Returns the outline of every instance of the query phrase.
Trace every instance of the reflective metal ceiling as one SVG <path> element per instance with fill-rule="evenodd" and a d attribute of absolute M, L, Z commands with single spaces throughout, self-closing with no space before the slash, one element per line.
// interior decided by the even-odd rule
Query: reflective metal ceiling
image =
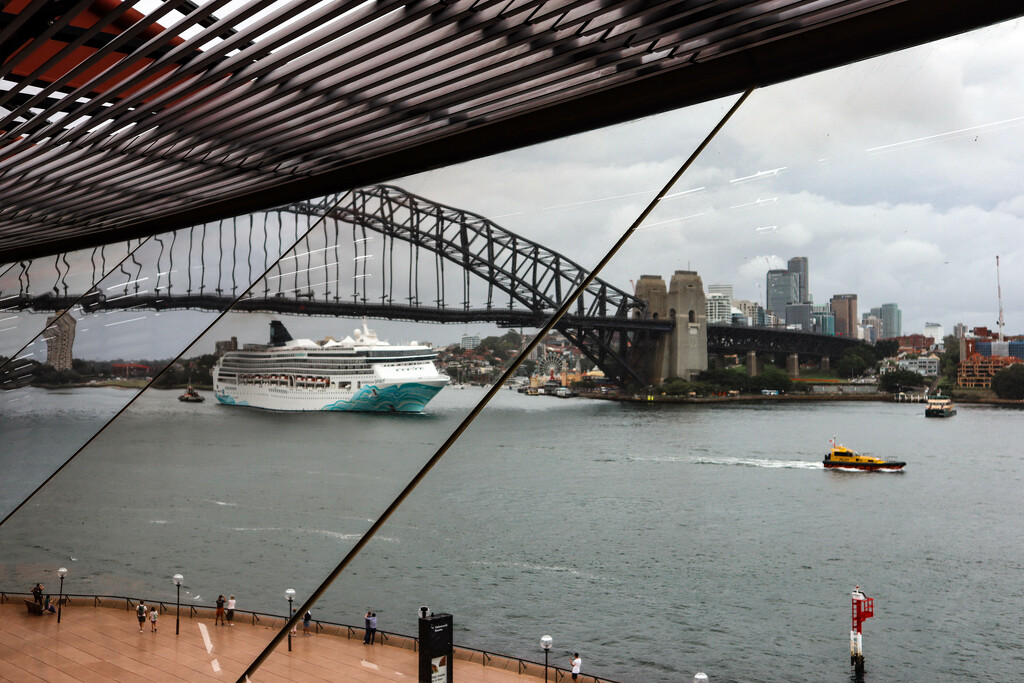
<path fill-rule="evenodd" d="M 943 0 L 687 0 L 683 1 L 453 0 L 446 2 L 359 2 L 315 0 L 8 0 L 0 16 L 0 262 L 136 237 L 416 172 L 674 108 L 809 73 L 1021 15 L 1021 3 Z"/>

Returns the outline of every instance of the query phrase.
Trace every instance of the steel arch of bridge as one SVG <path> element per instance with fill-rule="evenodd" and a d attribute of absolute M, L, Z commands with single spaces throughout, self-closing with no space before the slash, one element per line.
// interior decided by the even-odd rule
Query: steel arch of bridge
<path fill-rule="evenodd" d="M 18 264 L 19 295 L 10 302 L 13 308 L 58 311 L 80 304 L 86 312 L 134 308 L 157 310 L 233 310 L 321 316 L 360 316 L 430 322 L 491 322 L 503 326 L 542 327 L 589 274 L 580 264 L 538 243 L 508 231 L 480 215 L 427 200 L 393 186 L 373 186 L 351 192 L 330 211 L 340 196 L 279 207 L 274 213 L 305 217 L 316 227 L 298 241 L 294 255 L 280 259 L 260 282 L 236 282 L 233 268 L 228 282 L 223 271 L 208 273 L 202 262 L 194 264 L 191 237 L 188 242 L 187 282 L 166 280 L 163 290 L 140 291 L 141 263 L 120 267 L 126 280 L 136 284 L 93 289 L 85 295 L 70 293 L 64 279 L 70 271 L 56 263 L 43 271 L 57 272 L 57 280 L 45 294 L 31 294 L 30 261 Z M 621 385 L 646 385 L 649 372 L 628 351 L 638 341 L 672 329 L 673 322 L 645 319 L 643 301 L 597 278 L 580 295 L 572 311 L 554 325 L 611 380 Z M 350 225 L 354 250 L 364 249 L 367 232 L 385 236 L 379 291 L 369 292 L 366 281 L 354 278 L 351 296 L 341 297 L 338 251 Z M 398 291 L 404 284 L 388 267 L 388 244 L 397 240 L 411 245 L 407 292 Z M 174 271 L 173 249 L 164 258 L 163 241 L 156 270 Z M 486 287 L 486 303 L 471 301 L 470 278 L 480 281 L 473 294 Z M 445 276 L 446 264 L 460 273 L 463 291 L 451 291 L 454 278 Z M 333 269 L 337 286 L 329 292 L 325 283 L 314 282 L 316 272 L 330 278 Z M 426 276 L 420 273 L 421 254 L 432 254 L 434 263 Z M 236 223 L 222 224 L 217 229 L 231 236 L 236 232 Z M 219 266 L 224 255 L 210 254 Z M 109 301 L 104 290 L 115 290 Z M 433 300 L 435 305 L 422 305 L 422 300 Z M 242 260 L 249 273 L 253 265 Z"/>
<path fill-rule="evenodd" d="M 402 241 L 441 257 L 437 277 L 439 301 L 445 301 L 443 263 L 451 263 L 487 282 L 487 311 L 492 311 L 496 289 L 509 297 L 507 318 L 501 313 L 490 319 L 507 324 L 542 325 L 589 274 L 582 266 L 563 255 L 501 227 L 483 216 L 431 201 L 393 186 L 378 185 L 353 191 L 351 199 L 325 215 Z M 605 281 L 596 278 L 577 300 L 573 312 L 560 319 L 554 326 L 613 380 L 622 385 L 646 385 L 649 372 L 628 362 L 629 350 L 635 336 L 671 330 L 672 324 L 643 319 L 644 302 Z M 353 308 L 358 315 L 389 307 L 391 316 L 400 311 L 391 301 L 377 308 L 365 295 Z M 470 309 L 467 283 L 462 311 L 435 314 L 440 320 L 460 320 Z M 296 213 L 320 213 L 320 208 L 300 203 L 284 207 Z M 526 310 L 516 310 L 516 303 Z"/>

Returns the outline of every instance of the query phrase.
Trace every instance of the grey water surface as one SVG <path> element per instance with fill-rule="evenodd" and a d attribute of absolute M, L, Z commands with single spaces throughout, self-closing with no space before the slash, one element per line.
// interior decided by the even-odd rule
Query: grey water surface
<path fill-rule="evenodd" d="M 962 405 L 952 420 L 925 420 L 921 404 L 823 402 L 666 406 L 527 396 L 504 390 L 314 608 L 316 618 L 360 625 L 367 606 L 377 610 L 382 630 L 414 634 L 420 604 L 455 615 L 457 644 L 541 661 L 540 635 L 554 637 L 553 662 L 565 667 L 572 650 L 581 652 L 585 671 L 621 681 L 688 681 L 700 669 L 714 681 L 849 681 L 850 592 L 856 584 L 875 600 L 875 617 L 865 622 L 866 681 L 1010 681 L 1024 672 L 1024 505 L 1023 412 Z M 318 585 L 483 394 L 483 389 L 444 390 L 422 415 L 288 414 L 176 401 L 176 392 L 148 392 L 0 530 L 0 589 L 22 590 L 67 565 L 69 593 L 104 593 L 174 600 L 173 573 L 184 573 L 183 600 L 209 606 L 220 593 L 237 595 L 239 608 L 285 613 L 284 589 L 295 588 L 300 601 Z M 59 429 L 67 440 L 89 431 L 108 390 L 84 389 L 55 393 L 30 389 L 40 409 L 3 424 L 0 460 L 6 489 L 34 466 L 53 467 L 39 450 L 41 429 Z M 819 464 L 833 434 L 849 448 L 908 461 L 904 473 L 826 472 Z"/>

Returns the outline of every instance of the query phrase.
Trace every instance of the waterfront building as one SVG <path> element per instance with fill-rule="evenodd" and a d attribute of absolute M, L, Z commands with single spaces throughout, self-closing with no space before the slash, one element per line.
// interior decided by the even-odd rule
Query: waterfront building
<path fill-rule="evenodd" d="M 720 323 L 731 323 L 732 315 L 731 297 L 721 293 L 708 294 L 706 301 L 706 311 L 707 321 L 709 324 Z"/>
<path fill-rule="evenodd" d="M 881 306 L 877 315 L 882 321 L 880 339 L 887 339 L 901 336 L 902 332 L 902 312 L 897 303 L 886 303 Z M 874 313 L 874 308 L 871 312 Z"/>
<path fill-rule="evenodd" d="M 481 340 L 479 334 L 463 334 L 460 343 L 460 348 L 471 350 L 477 348 L 479 345 Z"/>
<path fill-rule="evenodd" d="M 1012 357 L 996 356 L 984 356 L 976 352 L 958 365 L 957 386 L 967 388 L 980 388 L 987 389 L 991 388 L 992 377 L 998 372 L 1012 365 L 1024 362 L 1024 360 Z"/>
<path fill-rule="evenodd" d="M 795 301 L 797 303 L 811 303 L 811 298 L 809 292 L 808 267 L 808 257 L 794 257 L 788 260 L 787 267 L 788 271 L 793 274 L 796 278 L 797 283 L 798 297 Z"/>
<path fill-rule="evenodd" d="M 830 301 L 830 309 L 835 319 L 835 334 L 839 336 L 858 338 L 857 321 L 857 294 L 835 294 Z"/>
<path fill-rule="evenodd" d="M 791 303 L 799 303 L 799 292 L 798 279 L 795 274 L 783 269 L 775 269 L 767 271 L 766 308 L 773 313 L 782 321 L 786 322 L 785 318 L 786 306 Z"/>
<path fill-rule="evenodd" d="M 58 370 L 72 370 L 72 354 L 77 322 L 71 314 L 64 315 L 62 311 L 47 318 L 46 323 L 47 364 Z"/>
<path fill-rule="evenodd" d="M 930 354 L 911 358 L 900 358 L 897 363 L 899 369 L 918 373 L 923 376 L 938 376 L 940 369 L 940 360 L 938 356 L 934 354 Z"/>

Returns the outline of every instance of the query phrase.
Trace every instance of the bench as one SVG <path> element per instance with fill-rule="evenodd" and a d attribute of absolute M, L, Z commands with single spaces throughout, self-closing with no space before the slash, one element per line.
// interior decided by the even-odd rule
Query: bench
<path fill-rule="evenodd" d="M 30 614 L 43 615 L 43 606 L 31 600 L 26 599 L 24 600 L 27 609 Z"/>

